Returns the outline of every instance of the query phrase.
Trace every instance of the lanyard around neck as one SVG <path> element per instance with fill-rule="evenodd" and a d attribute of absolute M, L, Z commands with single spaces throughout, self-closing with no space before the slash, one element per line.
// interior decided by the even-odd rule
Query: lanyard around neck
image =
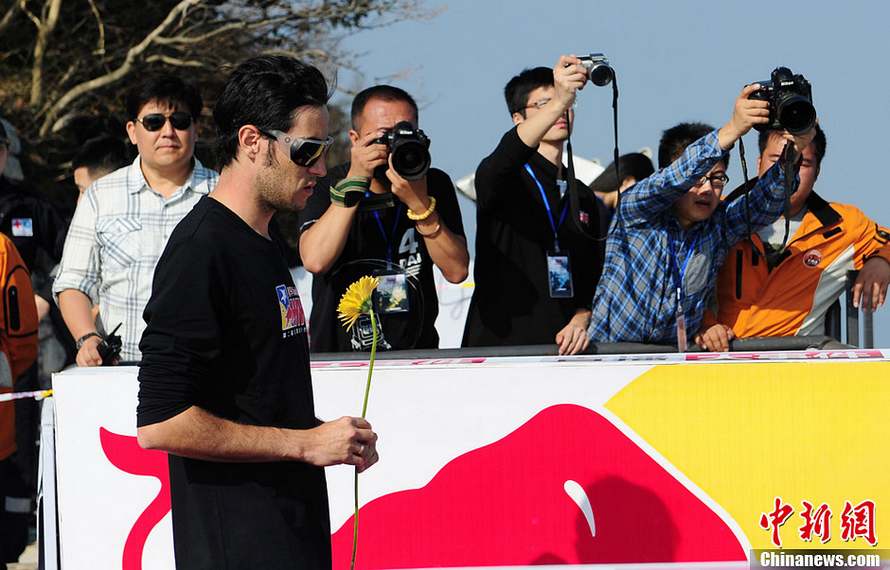
<path fill-rule="evenodd" d="M 394 216 L 392 231 L 387 233 L 383 224 L 379 211 L 375 210 L 373 213 L 377 226 L 386 245 L 386 253 L 387 261 L 392 263 L 393 257 L 392 247 L 393 241 L 403 209 L 403 204 L 399 203 Z M 370 193 L 366 192 L 366 198 Z"/>
<path fill-rule="evenodd" d="M 689 264 L 695 253 L 701 237 L 701 233 L 698 233 L 693 243 L 687 251 L 682 267 L 679 265 L 677 257 L 678 253 L 677 248 L 677 244 L 673 236 L 669 236 L 669 249 L 671 261 L 671 268 L 677 295 L 677 300 L 679 305 L 679 309 L 682 310 L 682 302 L 685 295 L 683 288 L 684 277 Z M 685 239 L 680 244 L 685 243 Z"/>
<path fill-rule="evenodd" d="M 566 218 L 568 210 L 568 201 L 564 206 L 561 214 L 558 223 L 554 219 L 551 207 L 543 186 L 528 163 L 525 163 L 524 167 L 536 184 L 541 195 L 552 230 L 554 238 L 554 247 L 557 252 L 560 250 L 558 239 L 558 230 Z"/>

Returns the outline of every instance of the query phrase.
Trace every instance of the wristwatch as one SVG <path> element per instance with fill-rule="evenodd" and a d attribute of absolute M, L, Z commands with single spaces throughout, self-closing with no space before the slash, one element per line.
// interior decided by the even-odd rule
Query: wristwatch
<path fill-rule="evenodd" d="M 79 352 L 86 340 L 92 337 L 97 337 L 102 338 L 100 334 L 95 331 L 87 333 L 82 336 L 76 340 L 76 348 Z"/>

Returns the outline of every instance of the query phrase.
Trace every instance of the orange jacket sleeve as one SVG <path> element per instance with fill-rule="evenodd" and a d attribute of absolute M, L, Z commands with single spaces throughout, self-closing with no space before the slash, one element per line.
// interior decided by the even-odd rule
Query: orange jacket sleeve
<path fill-rule="evenodd" d="M 13 243 L 4 235 L 0 234 L 0 291 L 2 291 L 2 302 L 0 306 L 0 349 L 7 357 L 13 378 L 17 378 L 35 362 L 37 356 L 38 338 L 38 317 L 29 272 Z"/>

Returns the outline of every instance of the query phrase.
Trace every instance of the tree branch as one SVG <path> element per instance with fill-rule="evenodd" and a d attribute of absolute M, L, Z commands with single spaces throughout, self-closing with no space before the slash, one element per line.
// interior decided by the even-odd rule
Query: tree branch
<path fill-rule="evenodd" d="M 12 4 L 0 20 L 0 34 L 2 34 L 12 21 L 17 9 L 19 8 L 19 3 L 14 0 Z"/>
<path fill-rule="evenodd" d="M 96 49 L 94 54 L 104 56 L 105 54 L 105 33 L 104 24 L 97 6 L 96 7 L 95 0 L 88 0 L 92 12 L 95 18 L 97 23 L 99 36 Z"/>
<path fill-rule="evenodd" d="M 277 17 L 250 22 L 242 21 L 233 22 L 223 25 L 216 29 L 197 36 L 190 36 L 182 35 L 171 37 L 158 37 L 156 43 L 161 45 L 182 44 L 196 44 L 204 42 L 214 37 L 227 32 L 241 30 L 254 29 L 286 22 L 290 17 Z"/>
<path fill-rule="evenodd" d="M 146 58 L 146 62 L 150 63 L 155 62 L 161 62 L 171 66 L 184 67 L 205 68 L 209 67 L 206 63 L 195 60 L 185 60 L 161 54 L 156 54 Z"/>
<path fill-rule="evenodd" d="M 103 75 L 76 85 L 58 100 L 49 110 L 44 118 L 39 132 L 40 136 L 45 136 L 51 131 L 56 132 L 65 125 L 54 125 L 54 120 L 60 111 L 82 96 L 87 93 L 114 83 L 126 76 L 131 70 L 136 59 L 140 57 L 152 43 L 172 25 L 179 16 L 187 12 L 189 8 L 199 3 L 201 0 L 181 0 L 168 14 L 166 18 L 139 43 L 128 50 L 125 60 L 119 67 Z"/>
<path fill-rule="evenodd" d="M 20 0 L 19 4 L 20 8 L 33 23 L 38 30 L 41 28 L 41 22 L 39 18 L 30 11 L 27 7 L 27 0 Z"/>
<path fill-rule="evenodd" d="M 31 107 L 39 107 L 43 94 L 43 76 L 44 58 L 49 37 L 57 25 L 62 0 L 46 0 L 42 13 L 46 18 L 36 26 L 38 31 L 33 53 L 33 57 L 30 102 Z"/>

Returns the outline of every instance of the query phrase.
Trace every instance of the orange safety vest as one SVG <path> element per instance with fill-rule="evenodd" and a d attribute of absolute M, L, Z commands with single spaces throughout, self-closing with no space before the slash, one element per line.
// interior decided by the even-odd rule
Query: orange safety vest
<path fill-rule="evenodd" d="M 854 206 L 827 202 L 813 192 L 807 199 L 807 211 L 794 235 L 789 238 L 784 259 L 770 272 L 767 266 L 762 240 L 756 233 L 731 248 L 718 275 L 717 292 L 718 307 L 716 321 L 731 327 L 738 338 L 824 334 L 825 310 L 845 289 L 847 270 L 859 270 L 867 259 L 877 254 L 890 262 L 890 231 L 877 225 Z M 709 311 L 702 326 L 702 330 L 715 323 L 713 314 Z"/>
<path fill-rule="evenodd" d="M 38 343 L 38 325 L 37 312 L 29 272 L 12 241 L 3 234 L 0 234 L 0 291 L 2 298 L 0 305 L 0 393 L 7 393 L 13 391 L 15 380 L 29 368 L 36 360 Z M 0 460 L 6 459 L 16 450 L 14 402 L 0 402 Z"/>

